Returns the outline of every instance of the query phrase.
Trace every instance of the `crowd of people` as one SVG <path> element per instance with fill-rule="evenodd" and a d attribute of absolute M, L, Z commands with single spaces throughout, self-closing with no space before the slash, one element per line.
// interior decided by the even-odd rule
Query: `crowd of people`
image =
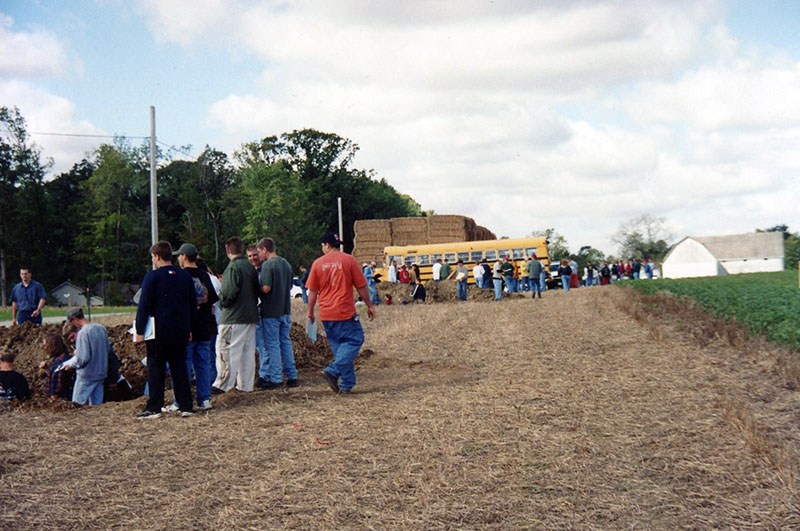
<path fill-rule="evenodd" d="M 212 410 L 212 396 L 235 389 L 250 393 L 254 388 L 271 389 L 299 386 L 291 339 L 291 289 L 295 281 L 291 265 L 278 254 L 273 239 L 265 238 L 246 250 L 242 239 L 234 237 L 225 242 L 229 263 L 218 279 L 202 260 L 195 245 L 186 242 L 174 253 L 168 241 L 157 242 L 150 250 L 153 269 L 144 276 L 133 330 L 135 343 L 145 343 L 147 371 L 146 404 L 138 419 L 160 418 L 164 412 L 192 416 L 199 410 Z M 353 256 L 340 252 L 339 235 L 328 231 L 321 239 L 322 256 L 314 261 L 310 269 L 300 268 L 304 300 L 307 304 L 309 323 L 321 322 L 335 358 L 322 372 L 323 379 L 335 393 L 349 393 L 356 385 L 354 362 L 365 339 L 352 292 L 354 288 L 366 302 L 368 319 L 376 317 L 367 279 Z M 86 320 L 80 307 L 68 309 L 64 335 L 75 338 L 74 356 L 69 354 L 64 336 L 47 334 L 42 345 L 49 358 L 40 364 L 47 396 L 87 405 L 102 404 L 110 384 L 117 388 L 124 379 L 119 374 L 119 363 L 103 326 Z M 15 354 L 4 352 L 0 356 L 0 398 L 24 400 L 31 396 L 26 378 L 13 369 Z M 24 297 L 15 291 L 15 324 L 31 320 L 41 323 L 41 309 L 47 296 L 30 281 L 30 273 L 26 268 Z M 174 395 L 174 403 L 164 405 L 166 372 L 170 373 Z M 190 375 L 194 373 L 195 397 L 191 392 Z M 253 353 L 257 353 L 259 360 L 257 369 Z"/>

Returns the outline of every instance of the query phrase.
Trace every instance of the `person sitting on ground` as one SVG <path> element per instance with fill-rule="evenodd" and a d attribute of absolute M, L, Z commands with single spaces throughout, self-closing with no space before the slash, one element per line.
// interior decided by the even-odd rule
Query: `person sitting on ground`
<path fill-rule="evenodd" d="M 0 355 L 0 400 L 16 400 L 23 402 L 30 397 L 30 389 L 26 378 L 20 373 L 12 369 L 16 357 L 14 353 L 8 352 L 2 352 Z"/>
<path fill-rule="evenodd" d="M 64 362 L 70 359 L 70 355 L 66 344 L 61 336 L 56 333 L 48 333 L 43 340 L 43 350 L 48 355 L 48 359 L 41 362 L 39 366 L 41 370 L 39 373 L 44 375 L 45 381 L 44 389 L 45 393 L 51 400 L 59 399 L 71 400 L 73 392 L 75 373 L 72 371 L 67 371 L 59 370 Z"/>
<path fill-rule="evenodd" d="M 424 303 L 426 299 L 426 291 L 424 286 L 420 280 L 415 284 L 411 294 L 411 296 L 414 301 Z"/>
<path fill-rule="evenodd" d="M 393 303 L 392 295 L 387 293 L 384 297 L 384 304 L 388 305 L 392 305 Z"/>

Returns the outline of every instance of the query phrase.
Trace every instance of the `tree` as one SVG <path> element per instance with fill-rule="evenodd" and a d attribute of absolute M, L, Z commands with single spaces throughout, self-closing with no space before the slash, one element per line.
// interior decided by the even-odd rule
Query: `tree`
<path fill-rule="evenodd" d="M 0 136 L 0 290 L 3 307 L 7 304 L 7 265 L 26 265 L 38 272 L 46 269 L 46 251 L 44 247 L 47 227 L 41 220 L 44 208 L 43 178 L 51 162 L 42 163 L 39 147 L 29 142 L 25 121 L 17 108 L 10 109 L 4 106 L 0 108 L 0 127 L 6 134 Z"/>
<path fill-rule="evenodd" d="M 669 250 L 668 240 L 672 238 L 664 226 L 665 218 L 659 218 L 648 215 L 643 215 L 632 219 L 622 225 L 618 231 L 611 238 L 613 242 L 619 244 L 619 255 L 621 259 L 649 259 L 653 261 L 660 262 Z"/>
<path fill-rule="evenodd" d="M 761 229 L 757 228 L 755 232 L 779 232 L 783 233 L 784 243 L 784 263 L 786 268 L 791 269 L 798 269 L 798 261 L 800 261 L 800 236 L 789 231 L 788 225 L 784 224 L 780 224 L 766 229 Z"/>
<path fill-rule="evenodd" d="M 570 255 L 567 241 L 564 236 L 557 233 L 554 228 L 549 228 L 542 231 L 534 231 L 529 235 L 532 237 L 545 237 L 548 241 L 548 253 L 550 262 L 555 263 L 565 258 L 569 258 Z"/>

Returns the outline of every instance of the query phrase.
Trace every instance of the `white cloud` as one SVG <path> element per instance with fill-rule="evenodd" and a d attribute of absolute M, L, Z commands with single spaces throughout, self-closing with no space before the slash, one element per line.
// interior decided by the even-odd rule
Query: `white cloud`
<path fill-rule="evenodd" d="M 30 79 L 61 74 L 70 69 L 78 68 L 80 66 L 70 59 L 65 46 L 55 35 L 43 29 L 37 29 L 27 32 L 13 30 L 14 19 L 0 12 L 0 76 L 6 79 Z"/>
<path fill-rule="evenodd" d="M 39 132 L 50 133 L 55 132 L 94 135 L 102 135 L 107 133 L 90 123 L 79 118 L 74 104 L 64 98 L 56 96 L 37 86 L 23 81 L 12 81 L 8 82 L 0 82 L 0 101 L 13 102 L 14 106 L 18 107 L 26 121 L 27 130 L 32 133 L 29 138 L 43 150 L 43 157 L 53 159 L 55 163 L 51 171 L 55 175 L 68 170 L 76 163 L 93 151 L 102 140 L 94 138 L 67 136 L 43 135 Z"/>

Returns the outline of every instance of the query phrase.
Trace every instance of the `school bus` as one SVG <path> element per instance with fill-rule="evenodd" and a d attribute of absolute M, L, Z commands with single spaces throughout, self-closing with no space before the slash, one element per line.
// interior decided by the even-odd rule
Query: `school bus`
<path fill-rule="evenodd" d="M 497 259 L 504 259 L 507 255 L 518 269 L 525 257 L 529 259 L 533 253 L 546 267 L 550 264 L 546 238 L 540 237 L 444 243 L 434 244 L 384 247 L 383 268 L 377 268 L 375 272 L 376 280 L 388 280 L 388 266 L 395 260 L 398 270 L 403 265 L 410 266 L 417 263 L 422 281 L 432 279 L 432 266 L 440 259 L 445 263 L 451 264 L 451 272 L 458 260 L 463 260 L 469 271 L 468 283 L 474 284 L 472 269 L 476 263 L 485 259 L 491 267 Z"/>

